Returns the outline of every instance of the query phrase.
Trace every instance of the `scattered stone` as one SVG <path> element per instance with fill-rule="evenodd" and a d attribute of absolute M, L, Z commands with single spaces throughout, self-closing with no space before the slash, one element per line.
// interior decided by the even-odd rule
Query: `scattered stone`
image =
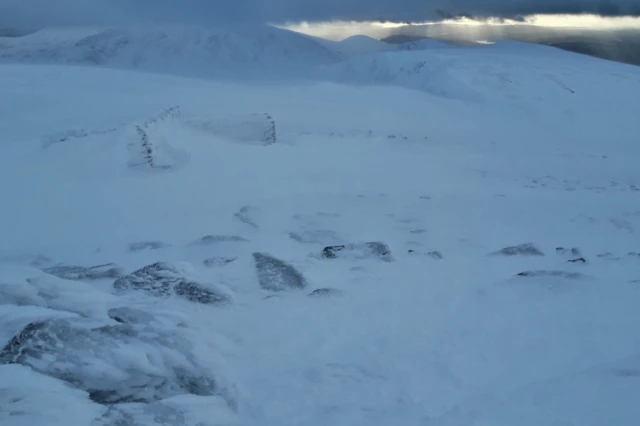
<path fill-rule="evenodd" d="M 85 319 L 56 319 L 30 323 L 8 342 L 0 352 L 0 364 L 21 364 L 40 373 L 66 382 L 72 386 L 86 391 L 95 403 L 107 405 L 132 402 L 147 403 L 178 395 L 191 394 L 202 396 L 216 395 L 216 381 L 207 368 L 199 364 L 189 352 L 189 342 L 174 333 L 161 333 L 148 328 L 137 328 L 129 324 L 106 325 Z M 149 368 L 130 368 L 139 358 L 148 360 L 155 365 Z"/>
<path fill-rule="evenodd" d="M 522 277 L 555 277 L 569 279 L 579 279 L 584 277 L 584 275 L 580 273 L 557 270 L 547 271 L 549 270 L 536 270 L 532 271 L 525 271 L 517 274 L 517 276 Z"/>
<path fill-rule="evenodd" d="M 630 257 L 640 258 L 640 253 L 636 252 L 629 252 L 628 255 Z"/>
<path fill-rule="evenodd" d="M 585 258 L 581 257 L 582 258 L 579 258 L 568 260 L 568 263 L 585 263 L 587 262 Z"/>
<path fill-rule="evenodd" d="M 500 250 L 496 252 L 492 253 L 493 255 L 514 256 L 544 256 L 544 253 L 531 243 L 527 243 L 519 245 L 507 247 Z"/>
<path fill-rule="evenodd" d="M 223 304 L 230 301 L 230 296 L 221 291 L 202 284 L 190 279 L 185 276 L 184 272 L 175 266 L 164 262 L 159 262 L 154 264 L 146 266 L 136 271 L 129 275 L 123 276 L 114 282 L 114 287 L 118 292 L 133 291 L 143 291 L 155 297 L 168 297 L 174 294 L 193 302 L 207 304 Z"/>
<path fill-rule="evenodd" d="M 255 262 L 259 284 L 263 289 L 273 291 L 281 291 L 293 289 L 301 289 L 307 287 L 308 284 L 304 276 L 291 265 L 266 253 L 253 253 L 253 257 Z"/>
<path fill-rule="evenodd" d="M 209 258 L 203 260 L 203 264 L 208 267 L 219 267 L 227 265 L 237 260 L 239 258 L 235 257 L 227 257 L 218 256 Z"/>
<path fill-rule="evenodd" d="M 109 264 L 99 265 L 91 267 L 76 266 L 68 265 L 57 265 L 52 267 L 44 268 L 43 272 L 65 279 L 77 281 L 103 279 L 112 278 L 110 279 L 121 277 L 123 274 L 123 270 L 115 265 L 111 263 Z"/>
<path fill-rule="evenodd" d="M 390 262 L 394 260 L 392 256 L 390 248 L 385 244 L 381 242 L 368 242 L 362 243 L 332 246 L 328 246 L 323 249 L 322 257 L 326 259 L 346 258 L 361 259 L 371 258 L 374 257 L 387 262 Z"/>
<path fill-rule="evenodd" d="M 250 206 L 244 206 L 238 212 L 233 215 L 243 223 L 247 224 L 254 228 L 258 229 L 258 223 L 262 215 L 262 210 L 256 207 Z"/>
<path fill-rule="evenodd" d="M 322 288 L 314 290 L 307 296 L 314 297 L 324 297 L 337 296 L 342 294 L 343 293 L 341 290 L 333 288 Z"/>
<path fill-rule="evenodd" d="M 158 241 L 145 241 L 143 242 L 129 243 L 128 250 L 131 252 L 135 252 L 147 250 L 155 250 L 164 249 L 170 246 L 166 244 Z"/>

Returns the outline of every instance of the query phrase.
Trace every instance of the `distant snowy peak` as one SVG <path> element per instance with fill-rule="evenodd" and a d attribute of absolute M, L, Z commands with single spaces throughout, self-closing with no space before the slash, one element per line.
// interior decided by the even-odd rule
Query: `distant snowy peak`
<path fill-rule="evenodd" d="M 131 68 L 190 76 L 205 77 L 248 76 L 255 77 L 275 75 L 282 76 L 303 75 L 309 68 L 338 61 L 340 56 L 312 39 L 293 32 L 264 26 L 257 28 L 212 29 L 195 27 L 161 27 L 90 29 L 46 29 L 24 37 L 0 39 L 0 59 L 13 62 L 78 64 L 119 68 Z"/>
<path fill-rule="evenodd" d="M 341 41 L 333 41 L 322 39 L 317 39 L 318 41 L 329 49 L 345 57 L 350 57 L 358 55 L 367 54 L 385 51 L 395 50 L 397 47 L 391 44 L 363 35 L 357 35 L 345 39 Z"/>

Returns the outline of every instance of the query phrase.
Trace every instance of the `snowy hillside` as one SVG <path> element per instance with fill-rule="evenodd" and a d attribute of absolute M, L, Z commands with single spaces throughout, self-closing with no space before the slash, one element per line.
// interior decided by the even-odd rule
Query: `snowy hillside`
<path fill-rule="evenodd" d="M 322 44 L 331 50 L 341 54 L 346 58 L 359 55 L 385 51 L 396 50 L 398 47 L 367 36 L 358 35 L 360 36 L 353 36 L 340 41 L 325 40 L 320 38 L 314 38 L 321 44 Z"/>
<path fill-rule="evenodd" d="M 45 29 L 27 36 L 15 38 L 0 38 L 0 60 L 14 62 L 70 64 L 164 72 L 180 75 L 200 77 L 253 77 L 287 77 L 304 75 L 313 66 L 333 63 L 338 59 L 338 55 L 310 39 L 289 31 L 266 27 L 262 28 L 208 29 L 193 27 L 143 27 L 135 29 L 125 28 L 101 29 Z"/>
<path fill-rule="evenodd" d="M 640 69 L 546 48 L 517 44 L 365 54 L 331 66 L 339 55 L 312 41 L 277 32 L 274 38 L 220 37 L 185 31 L 187 42 L 116 32 L 78 35 L 76 30 L 55 40 L 41 34 L 0 43 L 6 63 L 0 64 L 0 343 L 0 425 L 5 426 L 552 426 L 636 426 L 640 417 L 640 313 L 640 120 Z M 283 77 L 299 71 L 318 80 L 256 84 L 188 78 L 184 75 L 219 75 L 257 63 Z"/>

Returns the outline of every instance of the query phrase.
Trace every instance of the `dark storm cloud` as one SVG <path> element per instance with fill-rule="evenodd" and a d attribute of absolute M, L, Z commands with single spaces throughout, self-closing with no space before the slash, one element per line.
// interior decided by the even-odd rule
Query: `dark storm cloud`
<path fill-rule="evenodd" d="M 146 21 L 157 22 L 180 22 L 197 24 L 251 22 L 317 21 L 342 20 L 414 22 L 460 16 L 516 18 L 531 14 L 594 13 L 608 16 L 631 15 L 640 15 L 640 0 L 0 0 L 0 28 L 26 26 L 98 24 L 120 24 Z"/>

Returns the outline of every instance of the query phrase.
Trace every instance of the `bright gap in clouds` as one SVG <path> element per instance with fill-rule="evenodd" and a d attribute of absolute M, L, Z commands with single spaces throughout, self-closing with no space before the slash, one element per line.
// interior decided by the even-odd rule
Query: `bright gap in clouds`
<path fill-rule="evenodd" d="M 306 22 L 285 24 L 278 27 L 284 28 L 309 35 L 334 40 L 339 40 L 356 35 L 365 35 L 377 38 L 383 38 L 395 33 L 397 29 L 404 27 L 406 28 L 436 25 L 445 25 L 465 27 L 473 27 L 486 26 L 490 27 L 501 26 L 528 26 L 544 28 L 571 29 L 596 30 L 612 30 L 635 29 L 640 30 L 640 17 L 606 17 L 584 14 L 586 15 L 530 15 L 521 20 L 500 19 L 496 18 L 481 20 L 463 18 L 433 22 L 414 23 L 410 24 L 389 22 L 382 23 L 378 22 L 353 22 L 341 21 L 312 23 Z"/>

